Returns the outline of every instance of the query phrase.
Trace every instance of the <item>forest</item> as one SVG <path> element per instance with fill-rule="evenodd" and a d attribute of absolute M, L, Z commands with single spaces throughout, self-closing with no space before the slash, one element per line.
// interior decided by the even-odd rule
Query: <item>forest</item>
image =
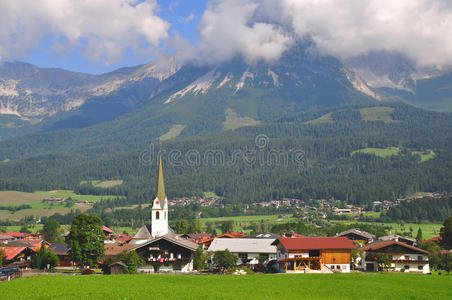
<path fill-rule="evenodd" d="M 452 192 L 452 132 L 452 119 L 450 114 L 425 111 L 404 104 L 387 102 L 383 107 L 392 109 L 392 113 L 383 120 L 368 121 L 360 111 L 364 106 L 351 106 L 292 114 L 273 122 L 256 126 L 173 139 L 163 142 L 163 160 L 167 197 L 200 196 L 205 192 L 211 191 L 224 198 L 226 204 L 245 204 L 291 197 L 308 200 L 333 198 L 352 204 L 367 205 L 373 201 L 392 200 L 418 192 Z M 0 143 L 0 161 L 12 158 L 9 162 L 0 163 L 0 190 L 15 190 L 26 191 L 64 189 L 73 190 L 80 194 L 111 195 L 125 196 L 125 199 L 111 199 L 110 207 L 149 203 L 155 185 L 156 159 L 159 147 L 156 140 L 140 140 L 138 132 L 136 141 L 132 144 L 119 133 L 109 138 L 110 144 L 98 144 L 87 136 L 78 136 L 76 131 L 70 131 L 50 132 L 38 141 L 33 136 Z M 351 152 L 368 147 L 378 148 L 395 147 L 400 149 L 399 153 L 385 158 L 371 154 Z M 123 179 L 123 184 L 109 188 L 94 187 L 88 180 L 110 180 Z M 435 154 L 432 159 L 423 162 L 419 153 L 428 150 Z M 324 122 L 316 123 L 308 122 L 328 114 L 332 116 Z M 60 139 L 64 139 L 65 148 L 61 150 Z M 20 157 L 13 158 L 16 152 L 21 152 Z"/>

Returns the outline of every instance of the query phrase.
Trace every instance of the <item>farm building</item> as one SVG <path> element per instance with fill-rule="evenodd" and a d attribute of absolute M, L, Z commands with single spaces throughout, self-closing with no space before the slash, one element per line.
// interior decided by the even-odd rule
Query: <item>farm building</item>
<path fill-rule="evenodd" d="M 336 236 L 341 237 L 345 237 L 353 241 L 357 244 L 366 244 L 371 242 L 375 240 L 376 236 L 367 232 L 353 228 L 337 234 L 336 235 Z"/>
<path fill-rule="evenodd" d="M 352 241 L 344 237 L 304 237 L 300 238 L 279 238 L 273 242 L 277 249 L 277 258 L 280 265 L 280 269 L 284 272 L 315 272 L 323 272 L 327 273 L 336 272 L 340 272 L 345 273 L 350 272 L 351 254 L 352 249 L 356 248 Z"/>
<path fill-rule="evenodd" d="M 272 245 L 275 239 L 257 238 L 218 238 L 213 241 L 208 250 L 214 252 L 228 250 L 239 258 L 237 262 L 238 265 L 245 265 L 253 269 L 260 269 L 264 265 L 271 261 L 276 259 L 276 246 Z"/>
<path fill-rule="evenodd" d="M 379 253 L 387 254 L 389 259 L 390 265 L 388 269 L 399 272 L 399 271 L 419 273 L 430 273 L 429 265 L 428 252 L 422 249 L 400 242 L 393 240 L 387 240 L 385 241 L 378 241 L 361 247 L 359 250 L 365 252 L 364 258 L 362 261 L 362 268 L 367 271 L 379 271 L 379 268 L 376 254 Z"/>
<path fill-rule="evenodd" d="M 395 234 L 390 234 L 379 238 L 379 240 L 390 241 L 388 240 L 400 242 L 413 246 L 417 245 L 416 244 L 416 239 L 406 237 Z"/>
<path fill-rule="evenodd" d="M 53 243 L 47 248 L 51 250 L 58 256 L 59 260 L 58 267 L 70 267 L 75 265 L 71 258 L 69 254 L 69 249 L 67 244 L 65 243 Z"/>
<path fill-rule="evenodd" d="M 30 267 L 31 265 L 31 261 L 32 257 L 35 253 L 34 251 L 29 248 L 25 247 L 0 247 L 5 253 L 5 255 L 3 259 L 3 265 L 9 267 L 16 267 L 21 268 Z"/>

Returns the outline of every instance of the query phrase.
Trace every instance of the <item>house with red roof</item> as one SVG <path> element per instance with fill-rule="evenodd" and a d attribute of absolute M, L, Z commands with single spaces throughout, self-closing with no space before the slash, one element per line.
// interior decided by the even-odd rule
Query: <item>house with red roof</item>
<path fill-rule="evenodd" d="M 204 249 L 208 249 L 211 244 L 215 239 L 220 238 L 240 238 L 245 236 L 246 235 L 242 232 L 228 232 L 212 237 L 205 237 L 200 239 L 200 241 L 198 241 L 198 244 L 202 244 Z"/>
<path fill-rule="evenodd" d="M 34 253 L 32 250 L 26 247 L 0 247 L 0 249 L 4 251 L 5 252 L 5 256 L 3 259 L 3 264 L 4 266 L 13 267 L 27 267 L 31 265 L 31 258 Z"/>
<path fill-rule="evenodd" d="M 365 253 L 364 258 L 362 261 L 362 268 L 367 271 L 377 271 L 381 270 L 381 266 L 379 266 L 377 256 L 376 254 L 380 253 L 388 255 L 390 265 L 387 269 L 397 272 L 401 272 L 401 271 L 413 273 L 430 273 L 429 264 L 429 260 L 428 255 L 431 254 L 427 251 L 405 243 L 393 240 L 380 240 L 366 245 L 358 249 Z"/>
<path fill-rule="evenodd" d="M 351 250 L 356 248 L 353 242 L 347 238 L 343 237 L 306 237 L 292 238 L 280 237 L 271 244 L 277 246 L 277 260 L 280 266 L 280 270 L 287 273 L 290 272 L 319 272 L 326 273 L 339 272 L 346 273 L 350 272 L 351 254 Z"/>

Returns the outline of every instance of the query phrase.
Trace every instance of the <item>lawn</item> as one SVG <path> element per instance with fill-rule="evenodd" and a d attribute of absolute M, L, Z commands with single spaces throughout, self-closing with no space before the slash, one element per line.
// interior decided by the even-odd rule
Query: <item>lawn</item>
<path fill-rule="evenodd" d="M 452 283 L 452 276 L 439 276 L 435 275 L 374 273 L 375 274 L 295 274 L 289 275 L 279 274 L 234 276 L 234 275 L 93 275 L 85 276 L 45 276 L 17 279 L 10 282 L 0 282 L 1 299 L 7 299 L 301 299 L 387 299 L 396 297 L 398 299 L 446 299 L 451 297 L 450 290 Z"/>

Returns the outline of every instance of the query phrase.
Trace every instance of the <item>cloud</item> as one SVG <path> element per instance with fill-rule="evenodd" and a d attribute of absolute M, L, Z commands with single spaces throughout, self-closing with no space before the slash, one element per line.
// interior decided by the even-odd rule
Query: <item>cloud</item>
<path fill-rule="evenodd" d="M 126 50 L 138 51 L 149 50 L 156 46 L 168 36 L 169 23 L 154 14 L 158 7 L 156 0 L 139 1 L 127 0 L 48 0 L 35 1 L 14 0 L 14 1 L 0 1 L 0 60 L 19 59 L 25 57 L 28 51 L 38 48 L 43 41 L 50 43 L 53 53 L 60 54 L 76 49 L 81 51 L 91 61 L 102 62 L 108 65 L 119 61 Z"/>
<path fill-rule="evenodd" d="M 320 1 L 306 0 L 210 0 L 199 24 L 199 41 L 192 49 L 179 37 L 169 43 L 174 46 L 178 44 L 184 47 L 178 50 L 190 49 L 182 56 L 187 60 L 201 61 L 209 63 L 226 61 L 239 54 L 249 62 L 262 60 L 270 62 L 278 58 L 298 40 L 309 38 L 315 42 L 318 51 L 342 58 L 346 58 L 374 51 L 398 51 L 421 65 L 432 65 L 443 66 L 452 65 L 452 4 L 447 0 L 396 0 L 326 0 Z"/>
<path fill-rule="evenodd" d="M 179 20 L 178 18 L 179 22 L 188 23 L 194 20 L 197 17 L 192 13 L 191 13 L 186 17 L 180 17 Z"/>

